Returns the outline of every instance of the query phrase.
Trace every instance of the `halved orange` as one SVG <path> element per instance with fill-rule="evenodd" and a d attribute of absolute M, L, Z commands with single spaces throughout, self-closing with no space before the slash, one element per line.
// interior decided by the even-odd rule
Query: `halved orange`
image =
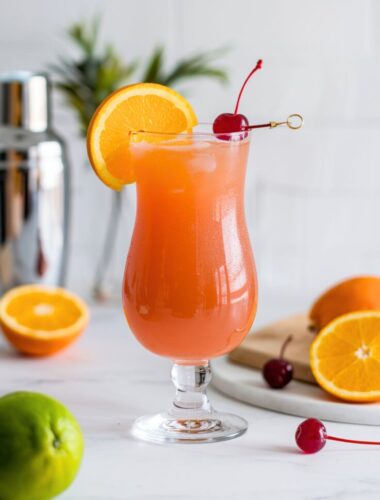
<path fill-rule="evenodd" d="M 312 371 L 319 385 L 328 392 L 341 399 L 356 402 L 370 402 L 380 400 L 380 311 L 360 311 L 341 316 L 327 325 L 316 337 L 312 344 L 310 351 L 310 362 Z"/>
<path fill-rule="evenodd" d="M 130 134 L 134 132 L 179 133 L 191 130 L 197 123 L 197 118 L 191 106 L 184 97 L 172 89 L 162 85 L 151 83 L 139 83 L 120 88 L 103 101 L 94 114 L 90 123 L 87 134 L 87 151 L 92 166 L 97 175 L 105 184 L 114 189 L 119 189 L 125 184 L 135 181 L 132 163 L 129 156 L 129 142 L 138 140 L 138 134 Z M 156 142 L 153 136 L 145 135 L 143 140 Z"/>
<path fill-rule="evenodd" d="M 309 315 L 313 328 L 318 331 L 336 318 L 347 313 L 359 311 L 380 310 L 380 276 L 370 275 L 364 275 L 346 279 L 340 282 L 327 290 L 315 301 L 310 310 Z"/>
<path fill-rule="evenodd" d="M 64 348 L 80 335 L 88 323 L 89 315 L 86 304 L 77 296 L 62 288 L 37 285 L 25 285 L 13 289 L 5 294 L 0 301 L 0 324 L 5 335 L 12 345 L 22 352 L 33 355 L 50 355 Z"/>

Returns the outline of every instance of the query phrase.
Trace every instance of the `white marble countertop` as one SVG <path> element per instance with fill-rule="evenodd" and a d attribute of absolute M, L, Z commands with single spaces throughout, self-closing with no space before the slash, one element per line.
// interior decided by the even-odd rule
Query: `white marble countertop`
<path fill-rule="evenodd" d="M 46 359 L 33 359 L 19 356 L 0 339 L 0 369 L 1 393 L 22 390 L 40 391 L 52 395 L 66 404 L 79 420 L 85 436 L 86 447 L 84 460 L 79 475 L 71 487 L 61 498 L 76 500 L 199 500 L 324 499 L 380 499 L 380 448 L 328 443 L 325 449 L 317 455 L 307 456 L 297 452 L 294 441 L 294 432 L 301 419 L 258 409 L 226 398 L 211 388 L 210 396 L 215 407 L 240 414 L 249 421 L 249 430 L 244 436 L 228 442 L 202 445 L 154 445 L 136 441 L 129 434 L 131 423 L 138 416 L 164 409 L 174 393 L 169 377 L 170 361 L 159 358 L 144 350 L 129 332 L 121 311 L 117 308 L 98 306 L 93 308 L 90 326 L 78 342 L 60 355 Z M 365 439 L 380 439 L 380 428 L 327 423 L 328 431 L 332 434 Z"/>

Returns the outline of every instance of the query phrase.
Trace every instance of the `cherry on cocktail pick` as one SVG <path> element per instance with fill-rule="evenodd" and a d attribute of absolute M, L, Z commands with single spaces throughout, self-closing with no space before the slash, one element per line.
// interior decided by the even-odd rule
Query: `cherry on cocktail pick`
<path fill-rule="evenodd" d="M 309 418 L 301 423 L 296 430 L 295 439 L 298 447 L 306 454 L 312 454 L 321 450 L 325 445 L 327 440 L 356 444 L 371 445 L 380 445 L 380 442 L 376 441 L 367 441 L 346 439 L 328 435 L 325 427 L 323 423 L 315 418 Z"/>
<path fill-rule="evenodd" d="M 218 138 L 227 141 L 231 139 L 231 135 L 225 135 L 235 132 L 243 131 L 239 136 L 240 139 L 247 137 L 249 128 L 250 128 L 248 119 L 243 114 L 239 114 L 238 111 L 241 97 L 245 87 L 251 77 L 257 70 L 262 68 L 263 61 L 259 59 L 256 65 L 246 78 L 240 90 L 235 107 L 234 113 L 222 113 L 214 120 L 213 127 L 213 132 L 218 135 Z M 262 126 L 268 126 L 267 124 Z"/>
<path fill-rule="evenodd" d="M 289 335 L 282 345 L 280 352 L 279 358 L 274 358 L 266 362 L 262 369 L 263 376 L 266 381 L 270 387 L 277 389 L 285 387 L 293 378 L 293 367 L 291 363 L 284 358 L 284 353 L 287 346 L 291 341 L 293 337 Z"/>

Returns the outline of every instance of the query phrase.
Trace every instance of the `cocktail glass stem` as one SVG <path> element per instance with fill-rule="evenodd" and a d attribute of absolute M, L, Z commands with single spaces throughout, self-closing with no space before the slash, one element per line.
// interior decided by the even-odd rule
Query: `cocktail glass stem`
<path fill-rule="evenodd" d="M 211 371 L 208 361 L 204 364 L 200 365 L 187 365 L 175 363 L 171 371 L 172 381 L 176 388 L 176 394 L 171 408 L 168 413 L 176 418 L 198 418 L 207 417 L 211 414 L 212 410 L 206 391 L 211 378 Z"/>
<path fill-rule="evenodd" d="M 206 360 L 203 364 L 191 365 L 179 363 L 175 363 L 172 369 L 172 380 L 176 388 L 176 394 L 171 406 L 167 412 L 142 417 L 136 420 L 132 429 L 133 435 L 143 440 L 159 443 L 199 443 L 220 441 L 236 437 L 244 433 L 247 428 L 247 422 L 242 418 L 232 414 L 220 413 L 214 410 L 209 401 L 206 390 L 211 378 L 211 370 L 209 364 Z"/>

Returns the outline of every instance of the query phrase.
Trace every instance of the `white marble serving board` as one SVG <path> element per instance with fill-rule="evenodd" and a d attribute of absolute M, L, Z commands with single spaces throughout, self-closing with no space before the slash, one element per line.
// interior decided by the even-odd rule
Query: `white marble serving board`
<path fill-rule="evenodd" d="M 268 387 L 263 379 L 260 371 L 231 362 L 226 356 L 212 361 L 213 385 L 220 391 L 236 399 L 255 406 L 282 413 L 304 417 L 313 417 L 323 420 L 346 423 L 370 425 L 380 425 L 380 403 L 364 404 L 352 404 L 337 400 L 318 387 L 314 385 L 293 380 L 285 389 L 272 389 Z"/>

